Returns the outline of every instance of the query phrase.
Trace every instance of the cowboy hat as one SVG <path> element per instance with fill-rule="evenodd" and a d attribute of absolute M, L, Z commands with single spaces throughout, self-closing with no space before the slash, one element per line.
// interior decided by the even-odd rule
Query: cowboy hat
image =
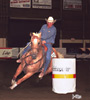
<path fill-rule="evenodd" d="M 44 19 L 48 22 L 55 23 L 57 21 L 55 20 L 54 19 L 52 16 L 49 16 L 48 19 Z"/>

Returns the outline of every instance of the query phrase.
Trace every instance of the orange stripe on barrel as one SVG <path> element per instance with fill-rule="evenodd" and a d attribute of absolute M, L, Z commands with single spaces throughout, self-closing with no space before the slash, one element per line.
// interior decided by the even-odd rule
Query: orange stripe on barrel
<path fill-rule="evenodd" d="M 76 74 L 52 74 L 52 78 L 76 78 Z"/>

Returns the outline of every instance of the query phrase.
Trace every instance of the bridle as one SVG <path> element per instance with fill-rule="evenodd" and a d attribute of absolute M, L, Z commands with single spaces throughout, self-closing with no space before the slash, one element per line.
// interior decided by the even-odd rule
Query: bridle
<path fill-rule="evenodd" d="M 25 63 L 24 68 L 31 65 L 37 64 L 39 61 L 40 63 L 38 66 L 39 66 L 37 71 L 36 69 L 34 72 L 36 71 L 37 72 L 41 70 L 42 70 L 42 68 L 46 67 L 44 66 L 45 64 L 46 59 L 45 61 L 46 55 L 46 53 L 43 47 L 43 52 L 42 57 L 35 62 L 33 63 L 30 63 L 31 62 L 32 62 L 33 59 L 31 59 L 29 63 L 29 64 L 27 63 L 26 58 L 32 55 L 25 56 L 23 59 L 20 59 L 25 61 Z M 43 58 L 43 64 L 41 65 L 41 62 Z M 40 67 L 41 67 L 41 68 L 40 69 Z"/>
<path fill-rule="evenodd" d="M 36 64 L 36 63 L 40 62 L 39 67 L 39 69 L 41 69 L 43 68 L 45 63 L 46 51 L 45 51 L 43 46 L 41 44 L 38 48 L 30 48 L 25 55 L 25 57 L 20 59 L 22 60 L 21 61 L 25 60 L 23 61 L 25 61 L 25 65 L 24 68 L 30 65 Z M 33 49 L 37 49 L 36 50 L 38 54 L 39 52 L 40 47 L 43 47 L 41 48 L 43 52 L 42 55 L 42 57 L 35 62 L 33 63 L 31 63 L 34 59 L 31 59 L 29 62 L 29 63 L 27 63 L 26 58 L 31 56 L 33 58 L 32 55 L 32 53 L 30 53 L 28 56 L 27 53 L 31 52 L 32 52 Z M 44 59 L 44 61 L 41 68 L 40 68 L 41 64 L 41 60 Z M 41 39 L 35 36 L 31 39 L 33 39 L 36 38 L 40 40 L 41 42 Z M 31 44 L 32 46 L 32 41 Z"/>

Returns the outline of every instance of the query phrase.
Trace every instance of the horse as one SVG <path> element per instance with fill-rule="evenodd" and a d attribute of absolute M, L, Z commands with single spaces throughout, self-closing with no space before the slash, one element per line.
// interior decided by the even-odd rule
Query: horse
<path fill-rule="evenodd" d="M 47 51 L 47 47 L 43 44 L 42 45 L 41 37 L 41 33 L 35 34 L 37 33 L 33 33 L 32 37 L 31 35 L 30 48 L 31 46 L 30 50 L 29 50 L 19 59 L 20 63 L 20 64 L 17 69 L 15 74 L 14 75 L 12 81 L 11 79 L 11 84 L 10 89 L 12 90 L 17 86 L 27 79 L 29 78 L 36 73 L 40 72 L 39 76 L 38 76 L 40 79 L 40 75 L 41 73 L 44 69 L 45 60 L 45 56 Z M 61 58 L 65 57 L 54 49 L 56 48 L 52 48 L 51 59 L 50 63 L 47 70 L 44 75 L 45 75 L 52 72 L 52 59 L 55 58 Z M 16 81 L 16 80 L 18 76 L 23 70 L 25 74 L 22 78 L 21 78 Z M 18 63 L 18 60 L 17 61 Z"/>

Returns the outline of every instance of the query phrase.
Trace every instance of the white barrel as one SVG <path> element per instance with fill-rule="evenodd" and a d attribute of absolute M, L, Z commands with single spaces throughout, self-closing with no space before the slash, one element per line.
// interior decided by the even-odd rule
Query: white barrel
<path fill-rule="evenodd" d="M 52 72 L 52 91 L 54 91 L 56 93 L 62 94 L 71 93 L 76 91 L 76 59 L 74 58 L 70 59 L 72 58 L 54 58 L 52 62 L 53 69 L 52 67 L 53 71 Z"/>

